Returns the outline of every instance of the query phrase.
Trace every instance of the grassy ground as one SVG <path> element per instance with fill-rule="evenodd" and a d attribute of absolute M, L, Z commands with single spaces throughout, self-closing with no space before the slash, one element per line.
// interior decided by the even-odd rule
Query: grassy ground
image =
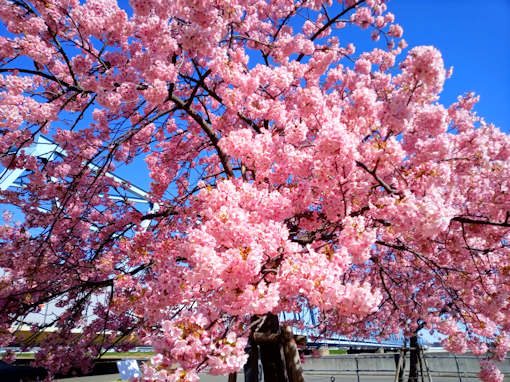
<path fill-rule="evenodd" d="M 16 353 L 16 358 L 19 359 L 33 359 L 34 357 L 34 353 Z"/>
<path fill-rule="evenodd" d="M 329 353 L 332 354 L 347 354 L 347 350 L 343 349 L 329 349 Z"/>
<path fill-rule="evenodd" d="M 149 358 L 155 355 L 155 352 L 108 352 L 101 358 L 106 358 L 104 359 L 111 358 Z"/>
<path fill-rule="evenodd" d="M 108 352 L 101 358 L 105 359 L 109 359 L 116 358 L 114 359 L 123 358 L 149 358 L 156 354 L 153 352 Z M 34 359 L 34 353 L 17 353 L 16 356 L 17 359 Z"/>

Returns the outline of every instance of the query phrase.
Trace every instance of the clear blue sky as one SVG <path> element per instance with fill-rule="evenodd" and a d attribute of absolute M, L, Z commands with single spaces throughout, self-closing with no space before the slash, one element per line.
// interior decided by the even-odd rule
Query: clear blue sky
<path fill-rule="evenodd" d="M 445 65 L 454 67 L 453 76 L 446 82 L 441 102 L 447 104 L 455 100 L 458 94 L 473 91 L 481 97 L 476 109 L 480 115 L 506 132 L 510 132 L 510 0 L 389 0 L 388 7 L 396 16 L 396 20 L 404 29 L 404 36 L 410 48 L 417 45 L 434 45 L 442 52 Z"/>

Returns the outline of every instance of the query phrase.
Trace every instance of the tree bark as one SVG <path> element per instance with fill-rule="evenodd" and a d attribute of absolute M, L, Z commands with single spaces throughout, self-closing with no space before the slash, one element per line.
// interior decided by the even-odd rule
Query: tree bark
<path fill-rule="evenodd" d="M 260 349 L 260 355 L 265 382 L 289 382 L 287 375 L 284 361 L 281 354 L 281 343 L 277 340 L 279 336 L 279 323 L 278 316 L 271 313 L 268 313 L 264 322 L 254 337 L 260 337 L 257 339 L 267 338 L 269 341 L 260 342 L 258 345 Z"/>
<path fill-rule="evenodd" d="M 292 327 L 286 325 L 282 327 L 282 331 L 284 351 L 287 374 L 290 382 L 304 382 L 303 371 L 300 359 L 298 348 L 296 342 L 294 338 Z"/>
<path fill-rule="evenodd" d="M 244 366 L 244 370 L 245 382 L 258 382 L 259 380 L 258 349 L 258 345 L 254 341 L 250 340 L 249 342 L 248 359 Z"/>
<path fill-rule="evenodd" d="M 418 382 L 418 359 L 419 347 L 418 338 L 417 334 L 414 334 L 410 339 L 410 365 L 408 382 Z"/>
<path fill-rule="evenodd" d="M 258 351 L 260 348 L 260 358 L 265 382 L 304 382 L 303 372 L 300 360 L 298 348 L 293 333 L 292 327 L 288 326 L 284 326 L 280 328 L 278 316 L 268 313 L 260 327 L 255 329 L 251 336 L 252 345 L 250 351 L 248 361 L 245 367 L 245 382 L 255 382 L 258 378 L 258 374 L 255 370 L 259 354 Z M 306 336 L 299 336 L 297 340 L 306 342 Z"/>

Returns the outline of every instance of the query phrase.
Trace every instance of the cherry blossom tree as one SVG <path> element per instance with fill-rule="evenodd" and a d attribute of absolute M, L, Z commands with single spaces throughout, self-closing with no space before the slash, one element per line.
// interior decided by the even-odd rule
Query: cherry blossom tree
<path fill-rule="evenodd" d="M 248 359 L 245 350 L 249 337 L 253 342 L 268 319 L 282 312 L 299 312 L 305 307 L 318 312 L 320 332 L 382 338 L 403 330 L 410 338 L 420 328 L 444 334 L 443 346 L 454 353 L 473 352 L 481 357 L 483 381 L 503 380 L 493 361 L 502 359 L 510 347 L 509 157 L 510 138 L 475 114 L 476 95 L 466 94 L 449 106 L 437 102 L 447 76 L 440 52 L 431 46 L 418 46 L 403 54 L 402 31 L 384 0 L 285 0 L 132 0 L 123 9 L 112 0 L 0 0 L 0 17 L 5 32 L 0 39 L 0 157 L 3 168 L 27 170 L 23 187 L 1 191 L 1 204 L 15 207 L 23 218 L 11 220 L 7 213 L 0 231 L 0 346 L 16 342 L 16 331 L 46 304 L 54 303 L 60 310 L 49 323 L 31 323 L 32 336 L 22 339 L 27 348 L 45 327 L 59 328 L 43 337 L 35 362 L 54 372 L 65 372 L 77 364 L 85 370 L 109 348 L 128 347 L 135 341 L 152 345 L 157 353 L 143 369 L 147 380 L 196 381 L 200 372 L 224 374 L 238 371 Z M 144 159 L 151 179 L 150 200 L 160 208 L 143 212 L 126 197 L 110 198 L 111 192 L 124 196 L 127 185 L 108 175 L 117 168 Z M 38 159 L 26 150 L 41 133 L 52 139 L 66 153 L 51 160 Z M 361 28 L 382 47 L 356 54 L 354 43 L 343 40 L 343 28 Z"/>

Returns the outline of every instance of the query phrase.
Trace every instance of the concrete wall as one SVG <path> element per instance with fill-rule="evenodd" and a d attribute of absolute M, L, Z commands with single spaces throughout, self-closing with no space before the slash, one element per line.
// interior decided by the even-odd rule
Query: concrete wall
<path fill-rule="evenodd" d="M 306 358 L 306 362 L 303 365 L 305 372 L 314 372 L 343 371 L 349 374 L 356 373 L 357 369 L 360 373 L 385 375 L 383 374 L 395 373 L 396 367 L 396 355 L 399 353 L 386 353 L 382 354 L 361 354 L 329 355 L 318 358 Z M 448 375 L 460 373 L 466 375 L 471 375 L 478 374 L 480 370 L 478 358 L 471 355 L 455 355 L 447 352 L 433 353 L 426 352 L 425 355 L 427 365 L 432 375 Z M 503 373 L 510 374 L 510 357 L 497 365 Z M 406 372 L 409 368 L 409 355 L 407 355 L 406 364 Z"/>

